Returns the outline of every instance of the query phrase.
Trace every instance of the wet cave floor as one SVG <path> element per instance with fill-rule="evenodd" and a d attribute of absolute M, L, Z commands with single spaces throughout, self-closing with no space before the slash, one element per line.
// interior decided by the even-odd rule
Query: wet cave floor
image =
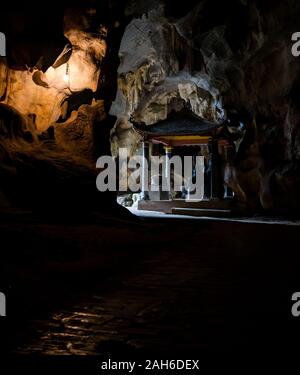
<path fill-rule="evenodd" d="M 8 308 L 2 343 L 10 354 L 79 355 L 149 355 L 179 358 L 201 353 L 232 353 L 278 351 L 299 347 L 297 332 L 300 322 L 291 315 L 291 295 L 300 290 L 300 258 L 298 242 L 300 225 L 271 224 L 208 220 L 181 220 L 146 218 L 130 222 L 121 219 L 105 218 L 96 214 L 84 222 L 61 223 L 43 222 L 25 214 L 16 214 L 0 218 L 1 252 L 1 280 L 7 291 Z"/>

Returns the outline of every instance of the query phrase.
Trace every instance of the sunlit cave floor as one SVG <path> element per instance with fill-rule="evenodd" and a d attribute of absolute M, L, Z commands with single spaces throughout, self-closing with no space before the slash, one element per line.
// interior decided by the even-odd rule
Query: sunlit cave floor
<path fill-rule="evenodd" d="M 264 224 L 291 225 L 300 226 L 300 219 L 287 219 L 282 217 L 268 216 L 257 215 L 253 216 L 245 216 L 245 215 L 237 217 L 234 216 L 228 217 L 200 216 L 183 215 L 169 214 L 164 213 L 156 211 L 140 210 L 133 208 L 129 207 L 128 210 L 130 212 L 134 215 L 140 218 L 146 219 L 171 219 L 175 220 L 177 219 L 182 220 L 221 221 L 238 222 L 243 223 Z"/>
<path fill-rule="evenodd" d="M 7 293 L 8 309 L 2 333 L 2 345 L 13 354 L 119 355 L 155 355 L 168 358 L 207 353 L 231 353 L 281 351 L 299 348 L 298 337 L 299 321 L 291 315 L 291 295 L 300 290 L 299 225 L 278 222 L 274 224 L 251 221 L 174 218 L 165 217 L 161 220 L 151 215 L 140 220 L 108 218 L 96 214 L 83 222 L 59 223 L 41 221 L 27 214 L 0 215 L 1 256 L 1 284 Z"/>

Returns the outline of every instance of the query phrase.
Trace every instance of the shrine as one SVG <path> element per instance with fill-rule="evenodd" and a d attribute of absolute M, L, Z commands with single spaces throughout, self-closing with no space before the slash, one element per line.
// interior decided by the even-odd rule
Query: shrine
<path fill-rule="evenodd" d="M 198 155 L 204 156 L 204 195 L 202 200 L 196 201 L 188 199 L 188 192 L 183 188 L 181 192 L 172 191 L 172 186 L 168 192 L 161 190 L 157 191 L 142 192 L 141 199 L 138 204 L 139 210 L 147 210 L 181 214 L 192 214 L 199 215 L 208 213 L 212 209 L 215 215 L 217 211 L 222 214 L 227 214 L 230 212 L 229 207 L 233 194 L 229 187 L 224 183 L 224 166 L 234 155 L 234 145 L 227 136 L 224 135 L 224 123 L 216 123 L 207 121 L 196 115 L 191 111 L 186 109 L 180 112 L 172 112 L 167 118 L 152 125 L 147 125 L 139 123 L 132 120 L 134 128 L 142 137 L 141 150 L 143 156 L 148 162 L 150 168 L 149 161 L 153 155 L 161 156 L 164 155 L 168 158 L 175 155 L 180 157 L 191 156 L 194 158 Z M 166 177 L 163 169 L 157 179 L 157 183 L 161 185 L 162 179 Z M 196 169 L 192 172 L 195 176 Z M 196 162 L 193 167 L 196 168 Z"/>

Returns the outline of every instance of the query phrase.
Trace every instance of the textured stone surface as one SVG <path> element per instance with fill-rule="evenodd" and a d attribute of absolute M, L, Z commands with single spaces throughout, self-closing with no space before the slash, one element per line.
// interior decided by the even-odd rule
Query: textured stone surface
<path fill-rule="evenodd" d="M 94 92 L 97 90 L 100 71 L 100 64 L 106 52 L 106 43 L 104 39 L 106 30 L 99 25 L 97 30 L 91 31 L 91 25 L 95 15 L 92 11 L 91 15 L 86 9 L 80 12 L 75 10 L 66 10 L 64 20 L 61 21 L 61 27 L 64 21 L 64 34 L 70 44 L 64 52 L 71 50 L 71 52 L 67 59 L 63 60 L 63 55 L 54 56 L 53 66 L 49 66 L 44 73 L 40 70 L 40 86 L 33 81 L 33 75 L 38 71 L 36 67 L 21 66 L 20 68 L 9 67 L 3 58 L 0 62 L 0 100 L 5 103 L 15 108 L 24 115 L 30 115 L 34 114 L 37 131 L 41 132 L 45 130 L 52 124 L 58 120 L 62 113 L 61 107 L 64 101 L 73 94 L 88 89 Z M 39 61 L 43 61 L 41 55 Z"/>
<path fill-rule="evenodd" d="M 94 128 L 95 124 L 100 122 L 105 119 L 106 115 L 103 101 L 96 101 L 89 105 L 87 104 L 81 105 L 77 111 L 73 111 L 68 120 L 63 123 L 54 124 L 54 134 L 56 142 L 64 149 L 69 151 L 83 158 L 90 158 L 94 155 L 95 143 L 95 133 Z"/>
<path fill-rule="evenodd" d="M 54 88 L 46 88 L 35 84 L 32 79 L 33 73 L 29 71 L 26 71 L 9 69 L 6 84 L 7 86 L 5 99 L 3 102 L 15 108 L 24 115 L 35 115 L 35 123 L 37 131 L 42 131 L 47 129 L 51 123 L 55 122 L 61 116 L 61 105 L 66 96 L 65 92 L 61 92 Z"/>
<path fill-rule="evenodd" d="M 142 121 L 149 125 L 166 118 L 171 111 L 179 111 L 186 106 L 203 118 L 213 121 L 235 118 L 234 123 L 244 125 L 243 141 L 239 140 L 239 146 L 235 160 L 225 168 L 225 178 L 236 194 L 236 198 L 245 209 L 256 212 L 262 209 L 285 214 L 299 211 L 300 205 L 296 192 L 300 190 L 299 171 L 300 144 L 299 121 L 299 61 L 291 53 L 291 34 L 297 30 L 300 8 L 300 4 L 292 0 L 285 1 L 259 2 L 254 0 L 221 2 L 216 0 L 188 1 L 179 7 L 168 0 L 154 2 L 131 0 L 121 5 L 111 2 L 102 8 L 88 8 L 84 6 L 66 10 L 64 21 L 64 43 L 68 42 L 73 47 L 69 62 L 69 77 L 65 80 L 64 76 L 67 70 L 65 53 L 59 56 L 62 46 L 58 50 L 47 40 L 47 49 L 41 47 L 41 41 L 19 45 L 18 38 L 14 39 L 10 59 L 13 63 L 8 68 L 4 60 L 0 60 L 0 100 L 19 111 L 31 128 L 42 132 L 54 125 L 58 119 L 65 122 L 57 125 L 56 142 L 69 151 L 77 148 L 85 157 L 89 152 L 89 144 L 96 144 L 98 140 L 91 140 L 94 117 L 93 110 L 86 107 L 68 118 L 73 110 L 77 111 L 81 104 L 91 105 L 91 101 L 83 97 L 73 106 L 72 101 L 75 94 L 87 89 L 92 97 L 104 100 L 105 111 L 117 117 L 114 128 L 111 133 L 111 150 L 115 156 L 119 147 L 128 147 L 131 154 L 136 151 L 140 138 L 132 129 L 130 121 L 131 116 L 137 121 Z M 36 85 L 32 79 L 34 65 L 40 69 L 40 85 Z M 42 50 L 45 57 L 45 63 L 36 55 Z M 63 14 L 58 12 L 60 26 L 63 20 Z M 102 116 L 102 108 L 96 117 Z"/>
<path fill-rule="evenodd" d="M 237 121 L 245 125 L 246 135 L 232 164 L 227 165 L 225 174 L 227 183 L 233 188 L 240 203 L 250 210 L 264 209 L 269 210 L 275 209 L 285 213 L 299 210 L 299 200 L 294 192 L 300 187 L 297 175 L 299 168 L 299 128 L 298 101 L 300 68 L 297 60 L 291 53 L 291 36 L 296 27 L 300 8 L 294 1 L 266 3 L 262 4 L 255 1 L 222 3 L 217 1 L 200 1 L 187 11 L 177 12 L 164 0 L 165 7 L 145 8 L 145 14 L 132 20 L 125 30 L 120 48 L 120 61 L 117 97 L 111 109 L 112 113 L 119 117 L 113 133 L 113 151 L 118 149 L 117 133 L 121 133 L 120 144 L 124 144 L 125 129 L 117 130 L 131 116 L 150 125 L 166 117 L 171 110 L 179 111 L 185 105 L 189 105 L 192 110 L 203 118 L 215 121 L 235 114 Z M 130 143 L 135 142 L 132 132 L 129 125 L 127 130 Z"/>
<path fill-rule="evenodd" d="M 210 86 L 209 78 L 200 67 L 198 72 L 190 72 L 191 64 L 190 58 L 192 53 L 190 46 L 178 33 L 174 24 L 169 23 L 163 15 L 163 11 L 160 7 L 158 10 L 153 10 L 139 19 L 134 19 L 127 27 L 124 33 L 119 51 L 120 59 L 117 97 L 111 108 L 111 113 L 120 117 L 127 117 L 134 116 L 135 120 L 144 122 L 149 125 L 167 117 L 172 110 L 180 110 L 185 105 L 190 105 L 193 111 L 202 117 L 212 121 L 219 121 L 224 115 L 218 104 L 218 90 Z"/>

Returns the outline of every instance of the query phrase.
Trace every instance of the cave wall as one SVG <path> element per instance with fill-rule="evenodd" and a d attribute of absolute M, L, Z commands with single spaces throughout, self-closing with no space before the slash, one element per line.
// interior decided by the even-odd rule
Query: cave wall
<path fill-rule="evenodd" d="M 1 211 L 13 208 L 31 210 L 36 214 L 57 220 L 68 218 L 80 219 L 92 211 L 118 211 L 115 193 L 99 194 L 95 184 L 97 173 L 94 160 L 101 154 L 110 153 L 109 132 L 113 125 L 111 116 L 107 116 L 107 104 L 103 99 L 99 88 L 102 87 L 101 69 L 106 52 L 107 26 L 115 21 L 109 12 L 103 12 L 107 7 L 98 6 L 93 2 L 68 1 L 62 0 L 60 7 L 51 7 L 38 15 L 34 8 L 34 3 L 22 8 L 7 10 L 0 13 L 0 21 L 7 38 L 7 57 L 0 60 L 0 202 Z M 65 72 L 68 61 L 69 81 L 67 85 L 64 79 Z M 105 92 L 111 95 L 109 86 L 106 82 Z M 71 53 L 67 52 L 71 45 Z"/>
<path fill-rule="evenodd" d="M 119 117 L 112 132 L 112 149 L 115 154 L 119 146 L 131 144 L 133 154 L 140 139 L 132 130 L 130 119 L 143 122 L 150 126 L 159 120 L 165 119 L 170 111 L 178 110 L 187 105 L 199 116 L 212 121 L 227 120 L 233 114 L 245 127 L 246 133 L 235 158 L 225 169 L 225 179 L 235 192 L 240 205 L 249 212 L 256 212 L 262 209 L 266 212 L 271 211 L 287 214 L 299 210 L 299 114 L 298 98 L 299 84 L 299 61 L 291 53 L 291 34 L 296 31 L 300 12 L 300 4 L 295 1 L 224 1 L 205 0 L 196 2 L 187 2 L 186 6 L 174 7 L 166 0 L 150 6 L 143 14 L 136 14 L 125 30 L 119 51 L 120 61 L 118 72 L 118 92 L 110 112 Z M 135 2 L 138 10 L 141 2 Z"/>
<path fill-rule="evenodd" d="M 170 0 L 126 0 L 81 1 L 71 2 L 63 0 L 60 8 L 50 9 L 47 17 L 37 17 L 28 9 L 8 12 L 1 18 L 7 35 L 8 55 L 0 60 L 0 101 L 18 112 L 27 128 L 21 137 L 36 141 L 48 139 L 64 152 L 75 155 L 78 160 L 94 162 L 97 152 L 108 152 L 107 148 L 109 128 L 114 124 L 110 137 L 112 154 L 116 155 L 119 147 L 127 147 L 133 154 L 141 141 L 132 127 L 131 119 L 143 122 L 149 126 L 167 117 L 169 113 L 187 107 L 202 118 L 217 122 L 235 118 L 235 122 L 244 124 L 245 131 L 235 158 L 225 169 L 225 179 L 235 192 L 238 204 L 248 212 L 258 212 L 287 214 L 300 212 L 300 201 L 298 195 L 300 186 L 299 175 L 300 142 L 299 121 L 299 60 L 291 54 L 291 34 L 297 31 L 300 6 L 297 0 L 230 0 L 226 1 L 208 0 L 188 0 L 178 5 Z M 70 74 L 67 84 L 64 78 L 68 61 Z"/>
<path fill-rule="evenodd" d="M 61 50 L 53 49 L 52 59 L 44 55 L 44 51 L 39 45 L 47 41 L 38 41 L 37 49 L 42 53 L 33 64 L 33 58 L 28 58 L 20 53 L 18 43 L 13 43 L 7 57 L 0 60 L 0 94 L 1 102 L 9 105 L 16 109 L 24 116 L 34 116 L 35 125 L 38 132 L 42 132 L 59 119 L 62 114 L 62 104 L 73 94 L 88 89 L 93 92 L 97 92 L 101 62 L 106 53 L 106 44 L 105 39 L 107 31 L 101 24 L 94 25 L 95 10 L 85 7 L 81 8 L 66 8 L 63 17 L 59 20 L 61 25 L 55 24 L 55 28 L 62 29 L 60 36 L 64 36 L 65 48 L 61 48 L 61 37 L 57 41 L 57 47 L 60 46 Z M 11 23 L 16 22 L 14 13 L 10 18 Z M 29 19 L 33 19 L 34 15 L 28 15 Z M 30 41 L 34 46 L 34 41 L 31 37 Z M 9 33 L 8 45 L 11 38 Z M 70 49 L 70 55 L 66 54 Z M 26 13 L 23 18 L 26 20 Z M 37 28 L 36 33 L 40 32 Z"/>

